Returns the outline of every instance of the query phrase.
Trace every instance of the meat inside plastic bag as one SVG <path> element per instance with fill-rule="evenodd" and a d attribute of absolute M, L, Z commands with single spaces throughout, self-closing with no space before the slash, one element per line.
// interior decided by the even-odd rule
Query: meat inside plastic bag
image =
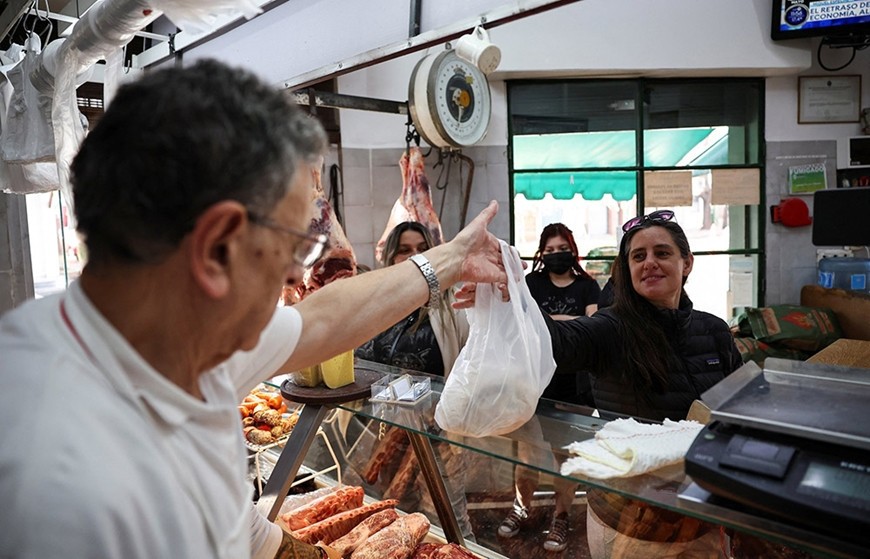
<path fill-rule="evenodd" d="M 509 301 L 504 303 L 500 291 L 492 284 L 477 284 L 475 306 L 467 311 L 470 328 L 469 338 L 453 366 L 435 412 L 435 420 L 442 429 L 467 436 L 478 437 L 504 434 L 519 428 L 533 416 L 538 400 L 551 379 L 556 367 L 553 357 L 551 339 L 541 311 L 526 285 L 521 261 L 515 249 L 500 240 L 502 257 L 508 277 Z"/>

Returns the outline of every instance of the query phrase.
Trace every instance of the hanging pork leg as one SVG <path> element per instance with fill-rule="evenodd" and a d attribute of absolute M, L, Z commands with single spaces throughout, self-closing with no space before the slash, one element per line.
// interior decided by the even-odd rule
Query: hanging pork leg
<path fill-rule="evenodd" d="M 336 217 L 335 213 L 324 192 L 321 181 L 322 173 L 322 159 L 320 164 L 313 166 L 312 179 L 314 183 L 311 202 L 313 208 L 310 232 L 326 235 L 330 244 L 319 261 L 305 271 L 301 285 L 290 286 L 285 292 L 285 303 L 295 303 L 321 287 L 338 279 L 356 275 L 356 259 L 353 249 Z"/>
<path fill-rule="evenodd" d="M 394 206 L 385 229 L 376 246 L 375 253 L 377 261 L 381 260 L 384 245 L 387 237 L 394 227 L 404 221 L 412 221 L 421 223 L 428 229 L 432 237 L 434 245 L 439 245 L 444 241 L 440 221 L 433 205 L 429 182 L 424 169 L 425 160 L 419 147 L 413 146 L 401 156 L 400 167 L 402 171 L 403 185 L 402 191 Z"/>

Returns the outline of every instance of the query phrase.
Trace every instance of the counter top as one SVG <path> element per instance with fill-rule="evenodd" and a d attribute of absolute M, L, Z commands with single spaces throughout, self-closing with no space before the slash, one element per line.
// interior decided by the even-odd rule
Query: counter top
<path fill-rule="evenodd" d="M 806 362 L 866 368 L 870 368 L 870 341 L 859 340 L 840 338 L 808 359 Z"/>
<path fill-rule="evenodd" d="M 570 456 L 565 448 L 570 443 L 594 438 L 596 432 L 609 421 L 620 416 L 597 417 L 586 408 L 568 406 L 541 399 L 535 415 L 526 425 L 509 434 L 495 437 L 469 438 L 442 431 L 434 420 L 434 412 L 444 385 L 444 378 L 431 376 L 432 392 L 414 405 L 385 404 L 364 399 L 342 404 L 338 407 L 370 419 L 422 434 L 435 441 L 441 441 L 498 459 L 524 465 L 552 475 L 574 480 L 588 487 L 596 487 L 690 516 L 831 557 L 854 557 L 862 552 L 855 545 L 815 531 L 811 528 L 798 526 L 726 503 L 704 494 L 683 471 L 682 465 L 671 466 L 633 477 L 603 480 L 576 476 L 563 476 L 558 468 Z M 391 374 L 410 372 L 374 363 L 358 361 L 357 368 Z M 533 447 L 543 452 L 519 452 L 522 445 Z M 870 352 L 870 342 L 864 342 L 859 347 Z M 688 493 L 692 499 L 680 498 L 680 493 Z"/>

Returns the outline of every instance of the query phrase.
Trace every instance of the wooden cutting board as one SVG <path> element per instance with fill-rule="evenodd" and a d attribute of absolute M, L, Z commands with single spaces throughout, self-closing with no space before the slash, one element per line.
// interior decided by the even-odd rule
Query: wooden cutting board
<path fill-rule="evenodd" d="M 281 386 L 281 392 L 284 398 L 292 402 L 307 404 L 339 404 L 371 396 L 371 386 L 385 375 L 384 373 L 358 368 L 354 372 L 355 382 L 335 389 L 331 389 L 322 384 L 315 387 L 303 387 L 293 384 L 289 379 L 284 381 Z"/>

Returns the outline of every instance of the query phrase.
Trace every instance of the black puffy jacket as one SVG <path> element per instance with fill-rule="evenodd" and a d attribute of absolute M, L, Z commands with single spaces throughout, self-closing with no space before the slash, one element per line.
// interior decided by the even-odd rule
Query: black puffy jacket
<path fill-rule="evenodd" d="M 639 391 L 623 378 L 627 368 L 621 341 L 623 335 L 619 317 L 610 308 L 602 309 L 592 316 L 568 321 L 554 321 L 545 316 L 552 338 L 555 360 L 559 367 L 567 369 L 586 369 L 592 373 L 592 391 L 597 409 L 661 421 L 666 418 L 677 421 L 685 418 L 694 399 L 743 364 L 726 322 L 708 313 L 693 310 L 691 303 L 687 299 L 679 309 L 656 310 L 656 320 L 662 327 L 673 351 L 680 358 L 681 366 L 669 371 L 667 387 L 662 391 Z"/>

